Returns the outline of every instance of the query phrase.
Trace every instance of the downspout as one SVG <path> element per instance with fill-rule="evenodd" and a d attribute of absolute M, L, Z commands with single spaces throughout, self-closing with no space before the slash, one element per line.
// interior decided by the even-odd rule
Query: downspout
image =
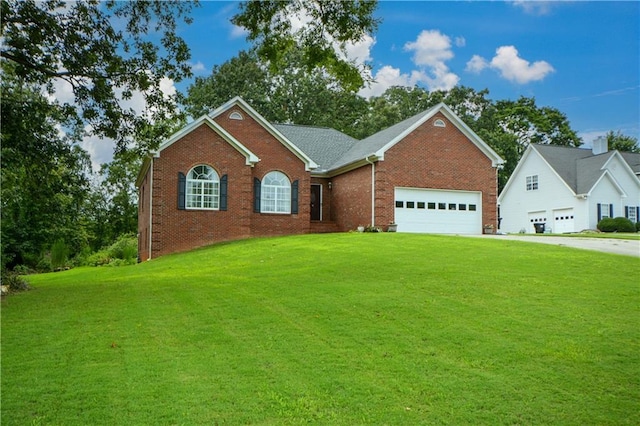
<path fill-rule="evenodd" d="M 376 155 L 371 155 L 364 158 L 371 166 L 371 227 L 375 226 L 375 163 L 369 160 L 369 156 L 373 157 Z"/>
<path fill-rule="evenodd" d="M 154 185 L 153 178 L 154 160 L 152 156 L 151 160 L 150 173 L 150 182 L 149 199 L 150 199 L 149 208 L 149 252 L 147 260 L 151 260 L 152 256 L 153 224 L 153 212 L 152 214 L 153 206 L 153 187 Z"/>

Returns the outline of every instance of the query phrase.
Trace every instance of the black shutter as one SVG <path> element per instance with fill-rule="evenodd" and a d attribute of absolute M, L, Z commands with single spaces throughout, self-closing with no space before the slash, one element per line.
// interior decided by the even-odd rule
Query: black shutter
<path fill-rule="evenodd" d="M 254 212 L 256 213 L 260 213 L 261 209 L 260 203 L 261 197 L 261 182 L 258 178 L 254 178 Z"/>
<path fill-rule="evenodd" d="M 609 217 L 612 218 L 614 217 L 613 208 L 613 204 L 609 204 Z"/>
<path fill-rule="evenodd" d="M 177 206 L 179 210 L 184 210 L 185 208 L 185 204 L 186 182 L 186 177 L 183 173 L 179 172 L 178 175 L 178 195 Z"/>
<path fill-rule="evenodd" d="M 598 222 L 602 219 L 601 212 L 602 205 L 599 203 L 597 203 L 597 220 Z"/>
<path fill-rule="evenodd" d="M 225 175 L 220 179 L 220 191 L 219 210 L 224 211 L 228 210 L 227 209 L 227 204 L 228 182 L 228 177 L 229 176 Z"/>
<path fill-rule="evenodd" d="M 291 190 L 291 213 L 294 214 L 298 214 L 298 191 L 299 181 L 297 180 L 292 183 Z"/>
<path fill-rule="evenodd" d="M 636 207 L 636 222 L 640 222 L 640 206 L 638 207 Z"/>
<path fill-rule="evenodd" d="M 629 218 L 629 206 L 626 206 L 624 207 L 625 211 L 624 216 L 625 218 Z"/>

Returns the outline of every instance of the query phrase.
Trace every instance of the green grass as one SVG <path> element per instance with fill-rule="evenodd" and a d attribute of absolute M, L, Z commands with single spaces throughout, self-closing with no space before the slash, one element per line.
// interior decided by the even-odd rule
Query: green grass
<path fill-rule="evenodd" d="M 636 258 L 515 241 L 425 235 L 352 233 L 260 239 L 223 244 L 185 254 L 168 256 L 144 264 L 114 268 L 87 268 L 29 277 L 34 289 L 2 300 L 2 425 L 49 424 L 53 425 L 236 424 L 280 425 L 285 424 L 547 424 L 640 424 L 640 264 Z"/>

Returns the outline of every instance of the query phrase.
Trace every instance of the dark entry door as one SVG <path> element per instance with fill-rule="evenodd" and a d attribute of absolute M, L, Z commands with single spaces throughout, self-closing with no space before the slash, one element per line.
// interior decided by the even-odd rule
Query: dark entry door
<path fill-rule="evenodd" d="M 310 210 L 311 220 L 321 220 L 321 208 L 322 186 L 318 184 L 311 184 L 311 206 Z"/>

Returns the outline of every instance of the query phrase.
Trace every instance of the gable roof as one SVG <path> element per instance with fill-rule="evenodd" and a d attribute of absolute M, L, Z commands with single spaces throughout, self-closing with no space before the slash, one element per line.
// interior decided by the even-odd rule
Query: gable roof
<path fill-rule="evenodd" d="M 336 169 L 365 160 L 370 157 L 375 157 L 375 159 L 384 160 L 385 153 L 399 142 L 424 123 L 440 112 L 451 122 L 473 143 L 488 157 L 492 160 L 492 165 L 495 167 L 504 163 L 503 159 L 491 148 L 474 132 L 443 102 L 429 109 L 415 115 L 358 142 L 341 158 L 332 165 L 330 169 Z"/>
<path fill-rule="evenodd" d="M 281 143 L 302 161 L 305 165 L 305 170 L 309 171 L 318 168 L 318 165 L 304 152 L 295 144 L 286 137 L 274 126 L 242 99 L 238 95 L 209 114 L 212 120 L 213 119 L 234 107 L 239 107 L 256 121 Z"/>
<path fill-rule="evenodd" d="M 640 170 L 640 154 L 621 153 L 616 150 L 594 155 L 590 149 L 538 144 L 531 144 L 529 149 L 536 151 L 553 170 L 575 194 L 588 194 L 601 179 L 607 174 L 621 192 L 624 192 L 607 169 L 607 164 L 615 157 L 620 158 L 631 174 L 637 174 Z M 522 161 L 526 158 L 523 154 Z"/>

